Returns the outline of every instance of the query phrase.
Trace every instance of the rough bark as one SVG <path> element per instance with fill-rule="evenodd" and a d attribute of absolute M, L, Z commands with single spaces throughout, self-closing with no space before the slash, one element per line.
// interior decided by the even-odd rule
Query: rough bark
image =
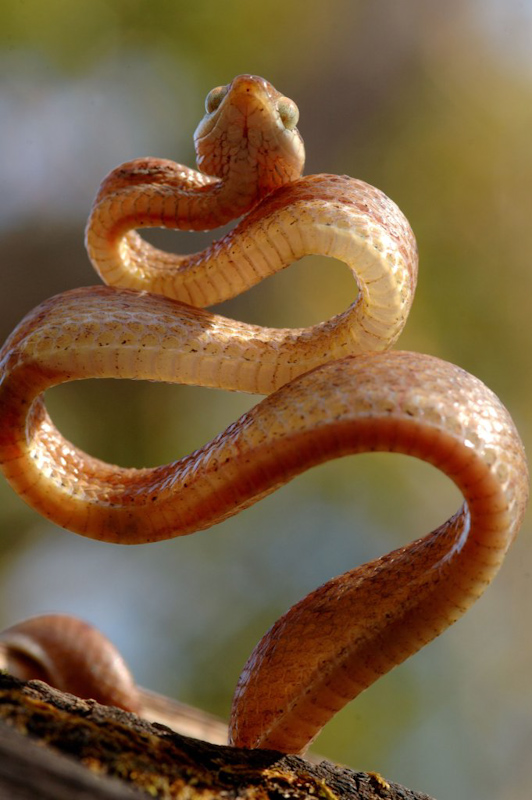
<path fill-rule="evenodd" d="M 148 723 L 133 715 L 59 692 L 38 681 L 25 684 L 6 674 L 0 675 L 0 797 L 15 800 L 126 800 L 136 797 L 177 798 L 185 800 L 220 798 L 227 800 L 365 800 L 432 800 L 427 796 L 390 783 L 378 775 L 351 771 L 324 761 L 315 765 L 297 756 L 286 756 L 270 751 L 248 751 L 210 744 L 178 735 L 165 726 Z"/>

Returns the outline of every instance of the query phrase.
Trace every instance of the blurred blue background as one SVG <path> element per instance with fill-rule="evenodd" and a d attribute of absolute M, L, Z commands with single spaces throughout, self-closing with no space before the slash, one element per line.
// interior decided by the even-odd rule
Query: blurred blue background
<path fill-rule="evenodd" d="M 56 292 L 97 282 L 83 248 L 83 227 L 99 181 L 117 163 L 147 154 L 194 165 L 192 137 L 208 90 L 245 71 L 262 75 L 298 103 L 307 153 L 306 172 L 345 172 L 379 186 L 401 206 L 414 228 L 420 247 L 420 288 L 399 347 L 437 354 L 473 372 L 499 394 L 515 418 L 526 445 L 531 443 L 531 251 L 532 3 L 513 0 L 329 0 L 214 1 L 68 0 L 4 0 L 0 36 L 0 272 L 0 339 L 4 339 L 28 309 Z M 0 481 L 0 627 L 44 610 L 77 613 L 102 628 L 122 649 L 140 683 L 226 716 L 240 669 L 261 634 L 287 607 L 328 578 L 428 531 L 455 511 L 460 498 L 449 482 L 427 466 L 398 456 L 377 455 L 352 458 L 316 469 L 251 509 L 208 532 L 153 546 L 122 548 L 82 539 L 44 522 Z M 450 631 L 351 703 L 324 731 L 315 745 L 321 754 L 357 769 L 372 770 L 443 800 L 525 800 L 530 796 L 532 732 L 532 651 L 529 616 L 532 603 L 530 515 L 499 576 L 479 603 Z M 48 394 L 49 408 L 62 431 L 93 454 L 124 465 L 152 465 L 172 460 L 204 443 L 256 401 L 252 398 L 193 388 L 100 381 L 59 387 Z M 271 325 L 308 325 L 346 307 L 355 290 L 346 268 L 326 260 L 308 259 L 220 309 L 227 315 Z M 166 247 L 193 251 L 209 239 L 173 234 L 151 239 Z"/>

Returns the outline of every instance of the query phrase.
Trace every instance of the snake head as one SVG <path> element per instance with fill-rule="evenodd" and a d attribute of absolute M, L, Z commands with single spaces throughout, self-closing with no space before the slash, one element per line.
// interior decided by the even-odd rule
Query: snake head
<path fill-rule="evenodd" d="M 251 75 L 239 75 L 229 85 L 217 87 L 210 91 L 206 99 L 206 113 L 196 130 L 194 138 L 199 169 L 206 174 L 228 180 L 241 176 L 243 171 L 256 173 L 258 182 L 258 192 L 261 197 L 283 184 L 296 179 L 301 175 L 305 157 L 303 141 L 296 127 L 299 115 L 298 108 L 294 102 L 280 93 L 265 79 Z"/>

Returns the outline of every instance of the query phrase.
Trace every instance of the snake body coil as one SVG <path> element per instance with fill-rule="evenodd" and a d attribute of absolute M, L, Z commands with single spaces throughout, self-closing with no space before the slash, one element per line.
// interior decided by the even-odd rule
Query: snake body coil
<path fill-rule="evenodd" d="M 378 677 L 424 645 L 465 612 L 494 576 L 521 522 L 527 497 L 527 471 L 522 445 L 507 411 L 485 386 L 459 368 L 430 356 L 387 351 L 401 333 L 411 305 L 417 274 L 417 251 L 410 225 L 395 204 L 377 189 L 345 176 L 317 175 L 301 178 L 303 155 L 295 105 L 261 78 L 242 76 L 208 94 L 206 115 L 195 134 L 200 172 L 152 158 L 139 159 L 116 168 L 102 183 L 87 226 L 87 251 L 107 286 L 72 290 L 44 302 L 23 320 L 0 352 L 0 462 L 7 479 L 27 502 L 56 523 L 84 535 L 116 543 L 142 543 L 192 533 L 240 511 L 312 466 L 349 453 L 382 450 L 411 454 L 437 466 L 457 483 L 466 500 L 461 510 L 438 530 L 388 555 L 334 579 L 298 603 L 264 636 L 241 675 L 233 707 L 230 738 L 236 745 L 300 752 L 334 713 Z M 90 377 L 114 377 L 186 383 L 266 394 L 267 398 L 200 450 L 174 463 L 153 469 L 123 469 L 92 458 L 64 439 L 48 417 L 41 394 L 56 383 Z M 346 311 L 319 325 L 300 329 L 270 329 L 229 320 L 201 308 L 232 297 L 307 254 L 322 254 L 344 261 L 353 271 L 359 293 Z M 177 257 L 153 248 L 131 229 L 158 226 L 194 230 L 214 227 L 245 214 L 232 232 L 199 254 Z"/>

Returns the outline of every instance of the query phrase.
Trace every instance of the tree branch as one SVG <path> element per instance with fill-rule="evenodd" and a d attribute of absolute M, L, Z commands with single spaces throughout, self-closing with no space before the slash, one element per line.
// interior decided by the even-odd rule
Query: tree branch
<path fill-rule="evenodd" d="M 162 725 L 151 724 L 133 715 L 59 692 L 38 681 L 23 683 L 6 674 L 0 674 L 0 727 L 0 796 L 16 800 L 127 800 L 134 797 L 182 798 L 185 792 L 189 798 L 236 800 L 381 800 L 432 800 L 427 795 L 416 793 L 386 781 L 378 775 L 351 771 L 326 762 L 312 764 L 303 758 L 260 750 L 249 751 L 210 744 L 179 735 Z"/>

